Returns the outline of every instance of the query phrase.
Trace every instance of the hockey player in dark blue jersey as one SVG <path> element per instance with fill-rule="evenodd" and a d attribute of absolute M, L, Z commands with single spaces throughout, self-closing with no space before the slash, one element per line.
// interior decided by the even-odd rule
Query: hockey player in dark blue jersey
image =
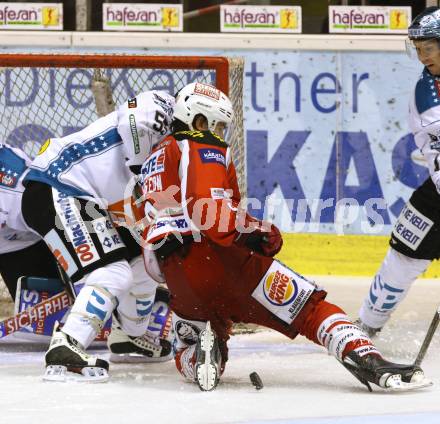
<path fill-rule="evenodd" d="M 430 175 L 426 181 L 412 193 L 411 197 L 402 210 L 391 234 L 389 250 L 372 282 L 369 293 L 365 299 L 359 313 L 359 324 L 371 335 L 380 331 L 408 292 L 415 279 L 426 270 L 432 260 L 440 258 L 440 8 L 429 7 L 414 19 L 408 30 L 407 49 L 415 52 L 419 61 L 424 67 L 421 77 L 416 84 L 409 106 L 409 123 L 417 146 L 425 159 Z"/>

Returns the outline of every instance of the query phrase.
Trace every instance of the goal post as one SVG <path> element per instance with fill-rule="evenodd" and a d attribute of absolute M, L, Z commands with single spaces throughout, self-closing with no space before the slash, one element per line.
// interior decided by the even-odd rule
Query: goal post
<path fill-rule="evenodd" d="M 110 54 L 20 54 L 0 54 L 0 141 L 20 148 L 32 157 L 36 155 L 42 143 L 48 138 L 64 136 L 83 128 L 101 116 L 112 111 L 114 107 L 144 91 L 155 89 L 167 91 L 174 95 L 184 86 L 195 81 L 213 84 L 229 96 L 233 104 L 235 115 L 226 137 L 231 146 L 242 196 L 246 197 L 246 168 L 243 123 L 243 72 L 244 62 L 242 58 L 199 56 L 116 55 Z M 4 287 L 0 299 L 5 297 Z"/>

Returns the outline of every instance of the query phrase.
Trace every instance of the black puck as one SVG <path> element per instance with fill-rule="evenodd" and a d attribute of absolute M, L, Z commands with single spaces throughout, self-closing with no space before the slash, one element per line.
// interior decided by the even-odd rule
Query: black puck
<path fill-rule="evenodd" d="M 249 376 L 250 379 L 256 390 L 261 390 L 264 386 L 262 381 L 260 377 L 257 373 L 258 372 L 252 372 Z"/>

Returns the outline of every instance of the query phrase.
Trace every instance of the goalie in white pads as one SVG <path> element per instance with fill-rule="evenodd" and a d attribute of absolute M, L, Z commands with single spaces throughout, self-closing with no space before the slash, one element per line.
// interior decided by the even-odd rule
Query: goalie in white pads
<path fill-rule="evenodd" d="M 126 228 L 115 228 L 114 221 L 119 219 L 124 225 L 124 192 L 127 184 L 154 144 L 161 140 L 167 133 L 172 117 L 174 98 L 164 92 L 150 91 L 128 100 L 115 111 L 91 124 L 79 132 L 60 138 L 49 139 L 42 147 L 25 179 L 22 209 L 25 223 L 43 238 L 73 284 L 81 279 L 84 284 L 62 329 L 55 330 L 46 358 L 46 380 L 63 380 L 69 378 L 82 380 L 107 381 L 109 364 L 104 360 L 87 354 L 85 350 L 114 311 L 114 331 L 108 342 L 111 351 L 120 355 L 122 346 L 135 345 L 137 350 L 145 350 L 145 356 L 167 357 L 171 349 L 169 341 L 147 340 L 144 335 L 148 325 L 157 285 L 156 281 L 146 273 L 138 244 Z"/>
<path fill-rule="evenodd" d="M 211 86 L 195 83 L 184 87 L 176 98 L 173 126 L 174 132 L 155 147 L 142 168 L 143 190 L 145 202 L 145 215 L 151 224 L 143 234 L 147 243 L 145 255 L 155 254 L 172 296 L 171 301 L 176 339 L 175 358 L 177 368 L 184 377 L 197 383 L 202 391 L 214 390 L 219 381 L 228 357 L 227 343 L 233 322 L 255 323 L 278 331 L 292 339 L 301 334 L 316 343 L 323 346 L 363 383 L 369 387 L 373 383 L 383 388 L 406 390 L 430 385 L 419 366 L 392 363 L 384 359 L 366 334 L 337 306 L 325 301 L 326 292 L 272 257 L 280 251 L 282 244 L 281 234 L 275 226 L 257 220 L 239 208 L 240 194 L 230 149 L 223 139 L 223 130 L 232 121 L 233 112 L 231 103 L 225 94 Z"/>
<path fill-rule="evenodd" d="M 430 7 L 416 17 L 409 28 L 407 44 L 410 49 L 415 49 L 419 60 L 424 66 L 421 77 L 417 82 L 410 101 L 409 120 L 416 144 L 426 160 L 430 175 L 426 181 L 414 191 L 398 218 L 391 235 L 390 247 L 371 285 L 369 292 L 363 303 L 359 312 L 359 323 L 371 336 L 379 332 L 407 294 L 412 284 L 427 268 L 431 261 L 440 257 L 440 91 L 439 87 L 440 67 L 440 8 Z"/>

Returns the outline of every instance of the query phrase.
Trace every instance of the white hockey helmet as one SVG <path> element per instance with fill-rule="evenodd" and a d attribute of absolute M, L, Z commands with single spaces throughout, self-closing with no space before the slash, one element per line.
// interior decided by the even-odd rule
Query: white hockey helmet
<path fill-rule="evenodd" d="M 230 124 L 234 115 L 232 104 L 229 98 L 221 91 L 211 85 L 197 82 L 186 85 L 177 95 L 174 110 L 174 117 L 187 124 L 190 130 L 194 130 L 193 123 L 195 116 L 199 114 L 203 115 L 208 120 L 208 127 L 210 131 L 214 131 L 218 122 L 224 122 L 226 126 Z"/>

